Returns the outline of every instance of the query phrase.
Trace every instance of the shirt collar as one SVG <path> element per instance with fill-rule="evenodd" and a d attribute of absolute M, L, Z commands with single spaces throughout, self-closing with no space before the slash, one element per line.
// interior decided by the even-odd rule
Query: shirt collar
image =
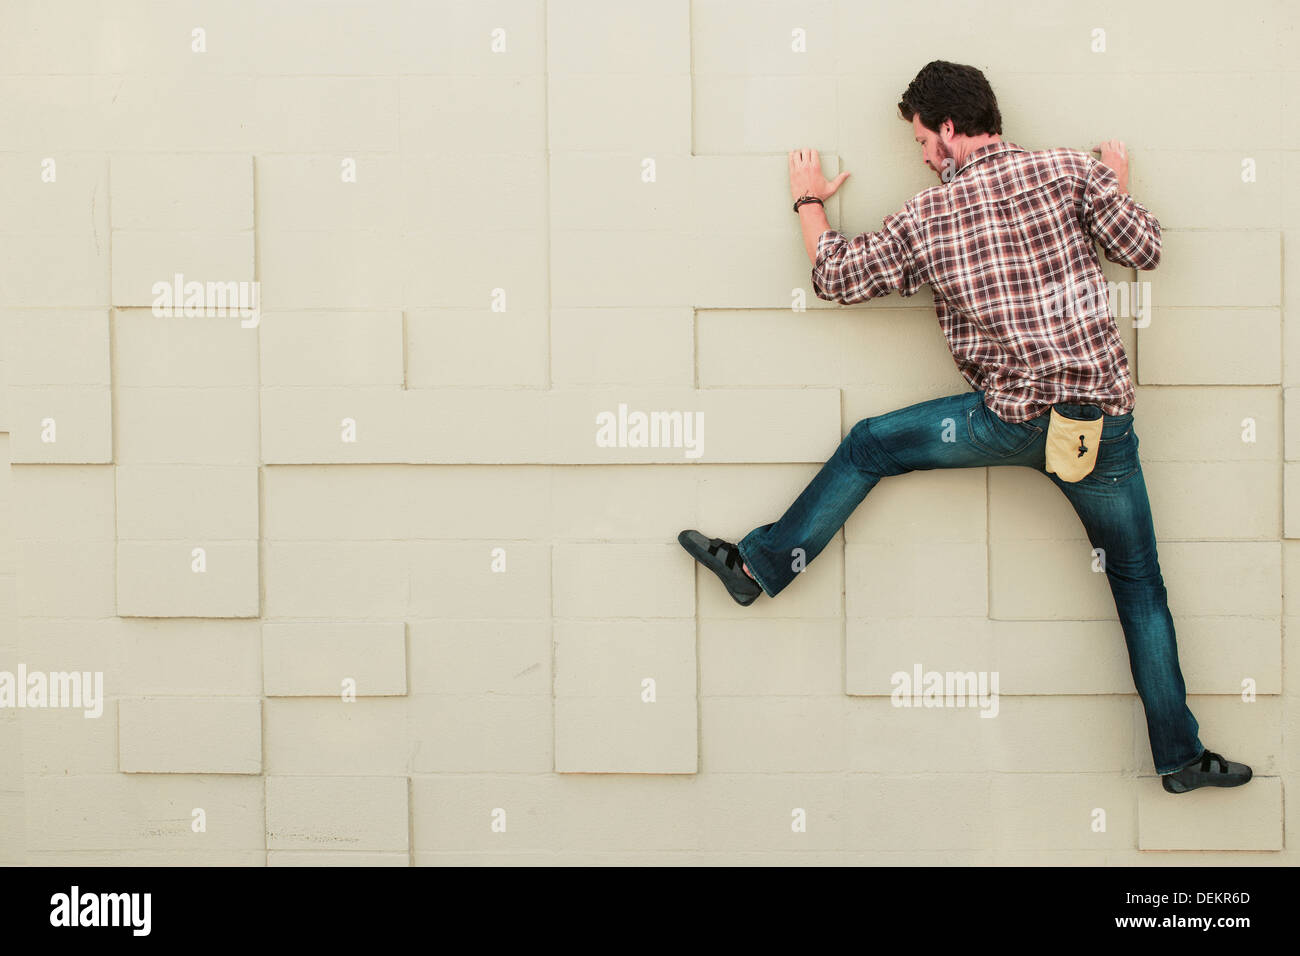
<path fill-rule="evenodd" d="M 1009 151 L 1025 151 L 1016 144 L 1006 141 L 1001 141 L 985 145 L 971 152 L 963 163 L 953 174 L 953 178 L 961 174 L 964 170 L 990 156 Z"/>

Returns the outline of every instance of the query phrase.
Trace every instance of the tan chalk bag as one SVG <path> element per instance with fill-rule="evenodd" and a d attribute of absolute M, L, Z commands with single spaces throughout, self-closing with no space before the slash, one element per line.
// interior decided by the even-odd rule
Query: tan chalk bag
<path fill-rule="evenodd" d="M 1046 472 L 1054 473 L 1064 482 L 1077 482 L 1090 473 L 1095 466 L 1104 422 L 1104 415 L 1093 420 L 1080 420 L 1067 417 L 1052 407 L 1046 441 Z"/>

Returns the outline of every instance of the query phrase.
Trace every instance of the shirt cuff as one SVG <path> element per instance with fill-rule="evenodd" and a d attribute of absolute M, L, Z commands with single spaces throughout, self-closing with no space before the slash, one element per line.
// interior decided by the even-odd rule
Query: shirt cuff
<path fill-rule="evenodd" d="M 838 240 L 842 238 L 841 234 L 835 229 L 827 229 L 820 234 L 815 251 L 815 259 L 814 268 L 819 268 L 822 264 L 829 252 L 829 248 Z"/>
<path fill-rule="evenodd" d="M 811 272 L 811 281 L 814 292 L 819 298 L 829 301 L 836 301 L 819 278 L 822 273 L 825 262 L 831 253 L 831 249 L 844 238 L 837 230 L 829 229 L 824 231 L 819 237 L 815 252 L 815 262 Z"/>

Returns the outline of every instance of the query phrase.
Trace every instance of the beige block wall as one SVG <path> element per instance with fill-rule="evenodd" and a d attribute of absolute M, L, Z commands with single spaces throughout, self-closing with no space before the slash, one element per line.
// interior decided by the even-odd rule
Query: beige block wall
<path fill-rule="evenodd" d="M 651 5 L 584 1 L 234 0 L 212 7 L 11 0 L 0 16 L 0 669 L 101 676 L 95 708 L 0 708 L 0 864 L 401 865 L 683 862 L 1123 864 L 1300 862 L 1300 620 L 1289 597 L 1300 592 L 1300 16 L 1287 0 L 1266 0 L 1245 17 L 1208 2 L 1024 8 L 1008 0 L 881 8 L 843 0 L 673 0 Z M 1142 453 L 1189 695 L 1206 744 L 1256 768 L 1247 788 L 1170 797 L 1158 785 L 1114 607 L 1073 511 L 1049 483 L 1017 468 L 917 473 L 878 486 L 795 586 L 742 609 L 674 541 L 689 526 L 733 540 L 780 515 L 858 419 L 965 390 L 934 318 L 931 292 L 844 308 L 815 298 L 788 195 L 785 153 L 815 147 L 828 174 L 853 173 L 826 212 L 849 235 L 869 230 L 933 180 L 894 104 L 919 67 L 938 57 L 981 66 L 999 94 L 1005 138 L 1031 148 L 1127 141 L 1134 191 L 1164 224 L 1164 260 L 1150 275 L 1104 263 L 1109 279 L 1151 281 L 1151 324 L 1118 321 L 1135 377 Z M 890 706 L 890 674 L 924 668 L 999 672 L 999 715 Z M 620 407 L 704 413 L 706 453 L 597 446 L 592 416 Z M 155 299 L 176 274 L 203 283 L 257 282 L 256 316 L 155 314 Z"/>

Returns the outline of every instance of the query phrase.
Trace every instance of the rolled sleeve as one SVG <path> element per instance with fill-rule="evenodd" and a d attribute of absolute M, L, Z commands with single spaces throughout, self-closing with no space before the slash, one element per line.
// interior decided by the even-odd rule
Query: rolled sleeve
<path fill-rule="evenodd" d="M 852 304 L 883 296 L 895 291 L 904 297 L 913 295 L 921 283 L 914 253 L 914 221 L 908 209 L 885 218 L 881 231 L 861 234 L 850 240 L 834 229 L 824 231 L 818 239 L 815 262 L 811 275 L 814 292 L 819 298 L 844 304 Z"/>
<path fill-rule="evenodd" d="M 1120 192 L 1118 178 L 1114 171 L 1101 162 L 1093 160 L 1085 186 L 1080 219 L 1088 233 L 1100 246 L 1106 258 L 1113 263 L 1141 270 L 1155 269 L 1159 265 L 1162 249 L 1162 237 L 1160 224 L 1147 208 L 1130 195 Z"/>

